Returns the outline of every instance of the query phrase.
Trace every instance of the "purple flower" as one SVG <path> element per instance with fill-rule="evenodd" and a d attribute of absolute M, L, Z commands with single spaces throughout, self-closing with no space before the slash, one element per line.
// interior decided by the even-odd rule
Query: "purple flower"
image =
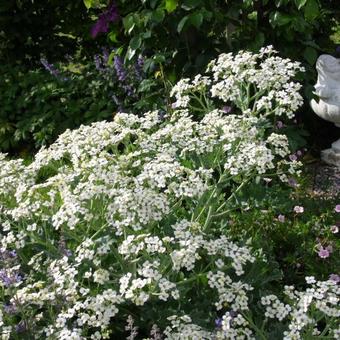
<path fill-rule="evenodd" d="M 136 75 L 139 80 L 141 80 L 143 79 L 143 75 L 144 71 L 143 73 L 144 60 L 142 56 L 138 56 L 135 67 Z"/>
<path fill-rule="evenodd" d="M 58 77 L 60 74 L 60 72 L 55 68 L 53 64 L 48 63 L 47 59 L 45 58 L 41 58 L 40 60 L 45 69 L 49 72 L 54 76 L 58 78 Z"/>
<path fill-rule="evenodd" d="M 278 121 L 276 125 L 278 129 L 280 129 L 284 127 L 284 125 L 282 121 Z"/>
<path fill-rule="evenodd" d="M 22 333 L 26 331 L 27 330 L 26 325 L 24 321 L 19 322 L 16 326 L 15 329 L 17 333 Z"/>
<path fill-rule="evenodd" d="M 292 187 L 297 187 L 298 185 L 297 181 L 295 180 L 297 179 L 291 178 L 288 179 L 288 184 Z"/>
<path fill-rule="evenodd" d="M 10 314 L 15 314 L 17 311 L 17 307 L 13 304 L 6 304 L 5 303 L 4 308 L 5 313 Z"/>
<path fill-rule="evenodd" d="M 292 161 L 296 161 L 297 160 L 297 156 L 294 154 L 293 154 L 289 156 L 289 159 Z"/>
<path fill-rule="evenodd" d="M 113 1 L 107 8 L 99 17 L 97 21 L 93 27 L 91 29 L 91 35 L 94 39 L 99 33 L 107 33 L 109 28 L 109 23 L 118 20 L 119 16 L 118 12 L 117 7 Z"/>
<path fill-rule="evenodd" d="M 232 107 L 230 106 L 223 106 L 222 109 L 222 111 L 226 113 L 230 113 L 232 109 Z"/>
<path fill-rule="evenodd" d="M 302 151 L 300 150 L 299 149 L 296 153 L 297 156 L 300 157 L 303 155 Z"/>
<path fill-rule="evenodd" d="M 318 256 L 323 259 L 327 258 L 331 255 L 330 254 L 329 250 L 324 248 L 321 245 L 318 252 Z"/>
<path fill-rule="evenodd" d="M 329 276 L 329 280 L 331 280 L 335 282 L 335 283 L 339 283 L 340 281 L 340 276 L 336 274 L 332 274 Z"/>
<path fill-rule="evenodd" d="M 94 57 L 94 61 L 96 69 L 100 71 L 102 71 L 105 69 L 102 66 L 102 61 L 99 55 L 97 53 Z"/>
<path fill-rule="evenodd" d="M 12 258 L 16 258 L 17 256 L 17 254 L 15 250 L 11 250 L 13 251 L 8 251 L 9 256 Z"/>
<path fill-rule="evenodd" d="M 334 210 L 336 211 L 334 212 L 340 213 L 340 204 L 338 204 L 336 205 Z"/>
<path fill-rule="evenodd" d="M 12 285 L 21 281 L 22 281 L 22 276 L 18 273 L 9 273 L 6 269 L 2 269 L 1 271 L 0 269 L 0 279 L 6 287 L 10 287 Z"/>
<path fill-rule="evenodd" d="M 215 320 L 215 325 L 217 328 L 221 328 L 222 326 L 222 318 L 218 318 L 216 319 Z"/>
<path fill-rule="evenodd" d="M 279 222 L 284 223 L 285 221 L 285 216 L 280 214 L 280 216 L 279 214 L 277 218 Z"/>
<path fill-rule="evenodd" d="M 15 250 L 9 251 L 10 250 L 6 250 L 4 251 L 0 251 L 0 259 L 4 261 L 12 259 L 15 259 L 17 256 L 17 254 Z"/>
<path fill-rule="evenodd" d="M 103 59 L 103 63 L 106 64 L 108 63 L 109 58 L 110 54 L 109 50 L 105 47 L 102 47 Z"/>
<path fill-rule="evenodd" d="M 115 69 L 119 80 L 123 82 L 124 81 L 126 80 L 127 76 L 127 74 L 123 64 L 122 58 L 119 56 L 115 56 L 114 59 L 114 67 Z"/>
<path fill-rule="evenodd" d="M 64 252 L 65 256 L 69 257 L 73 255 L 71 254 L 73 254 L 71 250 L 67 249 L 66 248 Z"/>

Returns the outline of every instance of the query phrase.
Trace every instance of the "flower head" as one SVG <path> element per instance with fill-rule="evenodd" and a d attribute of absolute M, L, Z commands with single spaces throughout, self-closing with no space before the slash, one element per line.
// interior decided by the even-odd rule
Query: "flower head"
<path fill-rule="evenodd" d="M 279 222 L 284 223 L 285 221 L 285 216 L 281 214 L 280 215 L 279 214 L 277 218 Z"/>
<path fill-rule="evenodd" d="M 284 127 L 284 123 L 281 121 L 277 121 L 277 124 L 276 125 L 278 129 L 280 129 Z"/>
<path fill-rule="evenodd" d="M 295 213 L 299 214 L 304 212 L 304 207 L 300 206 L 295 206 L 293 210 L 294 210 Z"/>
<path fill-rule="evenodd" d="M 330 255 L 333 249 L 332 246 L 328 246 L 325 248 L 320 244 L 318 244 L 317 247 L 319 251 L 318 252 L 318 256 L 323 259 L 328 258 Z"/>
<path fill-rule="evenodd" d="M 107 8 L 99 17 L 97 21 L 93 27 L 91 29 L 91 35 L 94 39 L 99 33 L 104 33 L 108 32 L 109 27 L 109 23 L 112 22 L 116 21 L 119 17 L 118 11 L 116 5 L 112 2 Z"/>
<path fill-rule="evenodd" d="M 339 283 L 340 281 L 340 276 L 336 274 L 332 274 L 329 276 L 329 280 L 331 280 L 335 282 L 335 283 Z"/>

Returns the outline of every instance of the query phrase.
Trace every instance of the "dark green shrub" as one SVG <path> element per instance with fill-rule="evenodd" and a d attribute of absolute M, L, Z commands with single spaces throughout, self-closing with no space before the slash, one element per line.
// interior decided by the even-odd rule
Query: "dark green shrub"
<path fill-rule="evenodd" d="M 221 52 L 248 49 L 256 51 L 262 46 L 271 44 L 285 56 L 295 59 L 304 60 L 306 64 L 313 65 L 318 54 L 324 50 L 332 51 L 333 47 L 329 39 L 332 23 L 331 19 L 340 13 L 335 1 L 303 0 L 277 0 L 273 1 L 263 0 L 224 1 L 212 0 L 149 0 L 141 2 L 129 2 L 125 0 L 117 0 L 118 9 L 122 19 L 123 30 L 119 25 L 113 25 L 109 37 L 115 46 L 125 48 L 127 59 L 131 59 L 140 53 L 149 53 L 160 60 L 171 60 L 171 69 L 176 71 L 177 75 L 199 72 L 213 56 Z M 95 5 L 99 1 L 83 0 L 88 6 Z M 148 64 L 153 64 L 151 59 Z M 105 0 L 100 3 L 108 3 Z"/>
<path fill-rule="evenodd" d="M 87 124 L 100 120 L 110 120 L 118 110 L 127 110 L 137 112 L 152 106 L 151 102 L 157 95 L 157 91 L 152 95 L 154 84 L 152 79 L 144 79 L 144 73 L 133 64 L 128 69 L 122 65 L 117 55 L 108 66 L 102 56 L 96 55 L 95 62 L 91 61 L 80 63 L 70 62 L 66 64 L 60 64 L 59 70 L 45 60 L 43 61 L 47 69 L 39 69 L 27 71 L 23 68 L 18 66 L 14 67 L 6 65 L 0 67 L 1 78 L 0 83 L 0 151 L 19 152 L 36 148 L 50 143 L 61 133 L 68 128 L 75 128 L 82 124 Z M 148 95 L 144 96 L 145 91 Z"/>
<path fill-rule="evenodd" d="M 313 86 L 316 80 L 315 61 L 321 53 L 334 53 L 336 45 L 336 19 L 339 18 L 340 8 L 335 0 L 248 0 L 232 1 L 210 0 L 150 0 L 134 2 L 123 0 L 115 0 L 122 22 L 112 24 L 107 36 L 113 47 L 123 49 L 127 61 L 134 58 L 141 53 L 148 57 L 145 63 L 145 69 L 158 67 L 162 63 L 165 76 L 173 82 L 183 77 L 199 73 L 206 67 L 208 61 L 221 52 L 239 51 L 241 49 L 256 51 L 262 46 L 271 44 L 283 56 L 302 62 L 306 70 L 303 80 L 306 106 L 298 114 L 299 120 L 304 122 L 313 138 L 311 144 L 316 142 L 316 148 L 328 145 L 333 138 L 333 128 L 331 124 L 323 121 L 311 112 L 308 103 L 312 96 Z M 88 7 L 112 3 L 107 1 L 83 0 Z"/>
<path fill-rule="evenodd" d="M 91 21 L 81 0 L 70 1 L 66 0 L 13 0 L 11 1 L 0 1 L 0 59 L 1 63 L 17 63 L 29 65 L 35 65 L 43 52 L 49 59 L 54 61 L 58 60 L 67 53 L 71 54 L 80 46 L 86 46 L 87 49 L 94 44 L 89 34 L 85 34 L 91 25 Z"/>

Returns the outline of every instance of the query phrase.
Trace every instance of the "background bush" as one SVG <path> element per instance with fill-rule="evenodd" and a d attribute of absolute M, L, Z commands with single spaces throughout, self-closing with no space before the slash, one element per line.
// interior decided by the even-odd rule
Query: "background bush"
<path fill-rule="evenodd" d="M 229 1 L 207 0 L 151 0 L 131 2 L 125 0 L 41 1 L 19 0 L 0 4 L 0 60 L 3 64 L 0 77 L 1 99 L 0 115 L 1 119 L 0 149 L 4 151 L 35 147 L 48 143 L 67 128 L 72 128 L 91 121 L 110 118 L 112 112 L 121 108 L 133 112 L 156 108 L 167 110 L 171 104 L 168 94 L 169 83 L 173 84 L 184 76 L 191 76 L 203 70 L 209 60 L 220 53 L 245 49 L 256 51 L 262 46 L 272 44 L 283 56 L 303 62 L 306 72 L 302 80 L 304 84 L 305 107 L 297 114 L 299 122 L 303 121 L 311 135 L 310 147 L 317 149 L 323 148 L 336 138 L 337 131 L 333 125 L 318 118 L 310 109 L 308 104 L 316 77 L 314 64 L 318 55 L 322 53 L 333 53 L 338 42 L 338 20 L 340 11 L 335 0 L 257 0 Z M 147 76 L 143 83 L 138 85 L 138 98 L 123 99 L 124 105 L 112 102 L 112 94 L 119 98 L 124 92 L 117 90 L 121 85 L 118 77 L 109 86 L 106 78 L 97 79 L 95 75 L 72 75 L 72 81 L 60 82 L 41 71 L 40 59 L 43 54 L 51 62 L 61 62 L 66 54 L 77 54 L 91 62 L 99 46 L 108 46 L 111 55 L 109 60 L 112 65 L 115 57 L 120 56 L 125 57 L 125 67 L 136 62 L 142 54 L 144 61 L 144 70 Z M 115 6 L 118 17 L 95 36 L 91 37 L 96 20 L 100 23 L 107 7 Z M 99 81 L 101 89 L 93 90 L 93 80 Z M 12 68 L 13 63 L 20 64 L 21 68 Z"/>
<path fill-rule="evenodd" d="M 123 0 L 117 0 L 116 3 L 122 19 L 122 25 L 112 25 L 107 37 L 103 35 L 102 39 L 107 38 L 113 46 L 124 51 L 127 61 L 142 53 L 148 57 L 144 67 L 156 68 L 159 63 L 163 64 L 165 76 L 173 82 L 183 77 L 201 72 L 211 58 L 222 52 L 238 51 L 242 49 L 256 51 L 262 46 L 272 44 L 281 55 L 302 62 L 306 70 L 302 81 L 304 86 L 305 106 L 297 115 L 299 120 L 304 122 L 312 137 L 310 141 L 311 147 L 318 149 L 327 147 L 337 136 L 336 128 L 316 116 L 309 107 L 309 100 L 313 97 L 312 93 L 316 78 L 315 63 L 318 56 L 323 53 L 334 54 L 336 46 L 337 28 L 335 19 L 339 18 L 340 10 L 336 0 L 277 0 L 273 1 L 263 0 L 224 1 L 212 0 L 149 0 L 141 2 L 131 2 Z M 86 5 L 95 7 L 98 1 L 85 0 Z M 102 0 L 103 5 L 108 1 Z"/>
<path fill-rule="evenodd" d="M 139 64 L 132 63 L 128 66 L 123 65 L 121 59 L 117 56 L 109 62 L 107 58 L 106 50 L 95 56 L 95 60 L 70 60 L 66 63 L 55 66 L 43 59 L 46 69 L 27 70 L 21 66 L 0 66 L 0 72 L 4 75 L 0 83 L 0 150 L 13 153 L 28 152 L 54 141 L 60 133 L 64 132 L 68 128 L 72 129 L 81 125 L 101 120 L 111 120 L 115 112 L 126 109 L 138 113 L 150 109 L 156 102 L 161 100 L 155 87 L 156 83 L 145 75 L 141 68 L 141 60 Z"/>
<path fill-rule="evenodd" d="M 94 46 L 93 42 L 88 32 L 91 24 L 91 20 L 82 1 L 78 0 L 73 1 L 65 0 L 14 0 L 0 2 L 0 62 L 8 64 L 21 64 L 35 67 L 42 54 L 46 55 L 51 61 L 57 61 L 67 53 L 71 54 L 82 45 L 87 49 Z"/>

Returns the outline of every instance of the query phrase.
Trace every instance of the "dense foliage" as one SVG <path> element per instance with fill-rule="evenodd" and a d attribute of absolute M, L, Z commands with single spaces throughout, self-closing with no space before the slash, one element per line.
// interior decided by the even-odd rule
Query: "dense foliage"
<path fill-rule="evenodd" d="M 303 78 L 305 96 L 311 97 L 315 76 L 314 65 L 317 55 L 324 51 L 333 52 L 338 36 L 337 16 L 339 12 L 335 1 L 303 0 L 250 1 L 184 0 L 152 0 L 132 2 L 122 0 L 110 1 L 41 1 L 17 0 L 0 4 L 0 59 L 1 63 L 0 96 L 2 105 L 0 109 L 0 150 L 15 153 L 27 149 L 33 149 L 50 143 L 65 129 L 110 117 L 115 112 L 121 110 L 138 113 L 155 108 L 170 110 L 169 86 L 183 76 L 194 75 L 203 70 L 211 58 L 222 52 L 237 51 L 242 48 L 255 51 L 265 44 L 273 44 L 283 55 L 295 60 L 301 60 L 307 70 Z M 330 126 L 307 111 L 304 120 L 313 136 L 323 135 L 316 140 L 328 142 Z M 68 81 L 59 80 L 43 73 L 39 66 L 41 56 L 73 72 L 63 75 Z M 128 79 L 122 74 L 107 71 L 115 66 L 128 68 L 140 62 L 140 73 L 144 79 Z M 102 67 L 106 69 L 106 77 L 103 77 L 103 70 L 94 69 L 93 62 L 98 46 L 105 46 L 110 55 L 101 59 Z M 79 57 L 75 66 L 73 61 L 65 63 L 64 55 L 74 55 L 76 51 Z M 135 92 L 132 97 L 128 86 Z M 13 63 L 22 65 L 14 68 Z M 320 125 L 328 128 L 320 129 Z"/>
<path fill-rule="evenodd" d="M 89 34 L 85 34 L 90 29 L 91 21 L 81 0 L 74 1 L 64 0 L 14 0 L 12 1 L 1 1 L 0 6 L 0 60 L 1 64 L 21 64 L 35 66 L 42 55 L 46 55 L 51 61 L 57 61 L 67 53 L 71 54 L 81 46 L 87 47 L 92 45 Z"/>
<path fill-rule="evenodd" d="M 334 22 L 332 20 L 340 14 L 336 1 L 298 0 L 277 0 L 273 1 L 263 0 L 226 1 L 210 0 L 149 0 L 138 2 L 130 2 L 122 0 L 111 2 L 117 5 L 124 30 L 119 23 L 105 29 L 114 46 L 123 48 L 126 53 L 126 58 L 130 59 L 141 53 L 147 53 L 150 57 L 148 64 L 153 65 L 155 60 L 168 64 L 167 70 L 170 76 L 180 77 L 186 74 L 195 74 L 203 69 L 211 58 L 222 52 L 236 51 L 243 49 L 256 51 L 261 47 L 270 43 L 284 55 L 295 60 L 304 58 L 305 66 L 313 66 L 320 51 L 334 52 L 334 47 L 329 39 Z M 89 7 L 101 3 L 107 4 L 107 0 L 99 1 L 85 0 L 85 4 Z"/>
<path fill-rule="evenodd" d="M 269 46 L 256 54 L 241 52 L 235 56 L 223 54 L 209 64 L 207 75 L 182 80 L 171 90 L 176 102 L 168 112 L 150 111 L 141 116 L 119 112 L 112 122 L 100 122 L 64 133 L 48 148 L 41 149 L 28 166 L 23 160 L 9 160 L 2 154 L 0 160 L 0 222 L 2 226 L 0 244 L 0 287 L 2 299 L 0 325 L 3 339 L 17 338 L 80 339 L 124 338 L 133 339 L 286 339 L 337 338 L 339 334 L 337 320 L 339 316 L 339 279 L 332 259 L 320 274 L 313 267 L 330 258 L 338 251 L 336 216 L 340 211 L 340 205 L 335 205 L 312 222 L 329 224 L 311 233 L 302 233 L 304 207 L 297 204 L 273 218 L 280 206 L 273 200 L 267 218 L 255 214 L 267 204 L 256 201 L 257 195 L 248 193 L 267 185 L 282 187 L 282 182 L 292 185 L 300 171 L 299 152 L 293 153 L 278 117 L 288 124 L 293 113 L 302 103 L 299 85 L 293 78 L 302 65 L 278 57 Z M 284 259 L 277 253 L 281 243 L 289 238 L 295 242 L 320 234 L 307 268 L 300 268 L 300 278 L 296 269 L 287 278 L 285 266 L 301 245 L 296 243 L 293 250 L 287 248 Z M 268 240 L 261 238 L 254 227 L 269 235 L 272 228 L 277 231 L 273 246 Z M 239 212 L 244 212 L 244 225 Z M 287 235 L 285 225 L 292 228 Z M 245 236 L 254 236 L 246 241 Z"/>
<path fill-rule="evenodd" d="M 58 135 L 67 129 L 105 119 L 110 120 L 116 112 L 127 109 L 131 112 L 139 113 L 153 107 L 162 100 L 156 87 L 157 82 L 147 75 L 143 70 L 143 60 L 132 63 L 128 66 L 124 65 L 120 57 L 116 56 L 109 63 L 108 58 L 108 52 L 104 49 L 91 60 L 70 59 L 66 62 L 57 66 L 49 64 L 45 58 L 41 59 L 45 69 L 27 70 L 19 66 L 0 66 L 0 72 L 2 76 L 0 83 L 0 150 L 13 153 L 31 151 L 54 141 Z"/>

